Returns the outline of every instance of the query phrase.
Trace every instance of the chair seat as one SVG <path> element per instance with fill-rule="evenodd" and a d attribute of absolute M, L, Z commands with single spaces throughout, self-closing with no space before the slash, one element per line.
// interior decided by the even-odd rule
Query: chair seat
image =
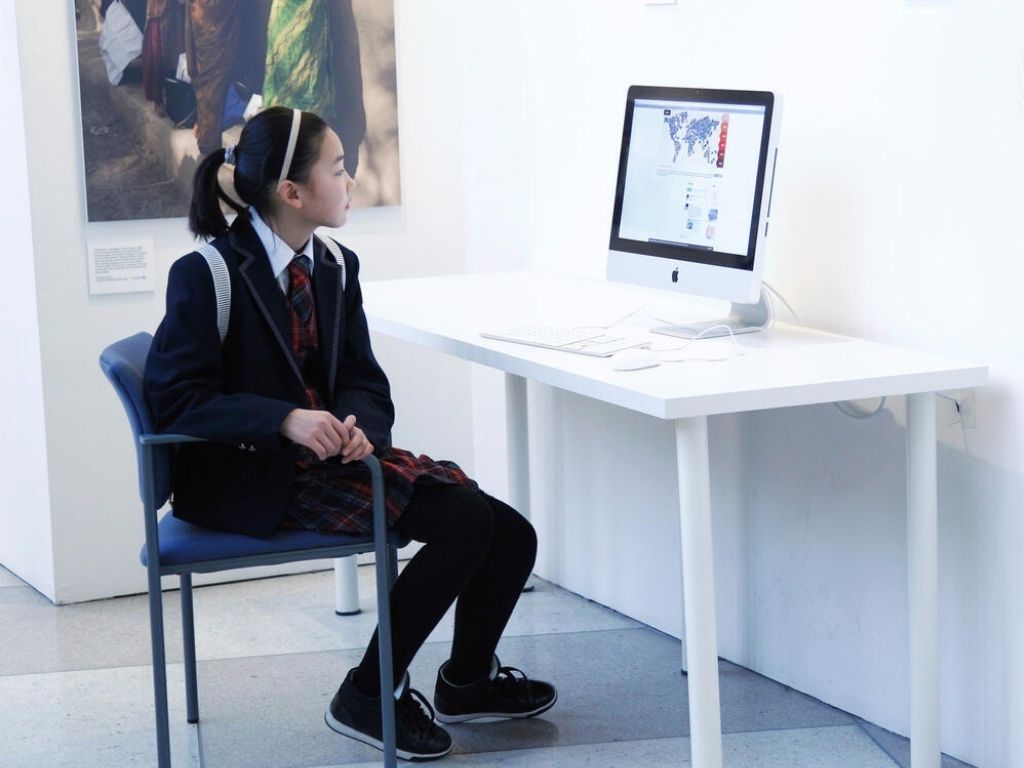
<path fill-rule="evenodd" d="M 311 530 L 279 529 L 269 536 L 262 538 L 216 530 L 192 524 L 167 513 L 158 523 L 159 536 L 160 565 L 164 567 L 185 565 L 210 561 L 346 546 L 363 547 L 367 552 L 373 549 L 374 543 L 372 535 L 324 535 Z M 388 536 L 390 545 L 400 548 L 408 544 L 410 540 L 391 530 Z M 144 566 L 148 563 L 147 553 L 144 546 L 139 557 Z"/>

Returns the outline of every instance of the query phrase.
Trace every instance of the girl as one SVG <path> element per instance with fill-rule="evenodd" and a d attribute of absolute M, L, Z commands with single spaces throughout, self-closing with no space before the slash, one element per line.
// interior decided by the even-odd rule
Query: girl
<path fill-rule="evenodd" d="M 344 150 L 338 136 L 315 114 L 275 106 L 249 120 L 236 146 L 210 152 L 197 169 L 188 226 L 197 237 L 211 239 L 226 261 L 232 289 L 228 332 L 222 342 L 217 331 L 215 290 L 205 258 L 195 251 L 178 260 L 170 270 L 165 316 L 155 335 L 145 374 L 146 393 L 159 430 L 203 436 L 212 442 L 181 446 L 175 465 L 173 514 L 199 524 L 260 537 L 281 526 L 331 532 L 367 533 L 372 517 L 370 476 L 360 460 L 373 452 L 384 469 L 389 523 L 406 536 L 426 544 L 399 575 L 391 594 L 394 647 L 398 752 L 404 759 L 435 759 L 451 751 L 452 742 L 423 696 L 409 687 L 407 668 L 418 649 L 457 597 L 452 657 L 437 672 L 434 701 L 438 719 L 449 724 L 486 716 L 531 717 L 549 709 L 558 698 L 554 687 L 499 664 L 494 650 L 535 561 L 536 539 L 532 526 L 511 507 L 481 491 L 456 464 L 415 455 L 390 445 L 394 413 L 388 380 L 373 355 L 362 303 L 356 254 L 342 247 L 347 280 L 343 291 L 340 270 L 314 229 L 344 225 L 354 182 L 344 169 Z M 382 749 L 377 636 L 375 632 L 360 664 L 348 672 L 324 715 L 328 726 L 339 732 Z M 222 200 L 239 213 L 229 227 L 221 210 Z"/>

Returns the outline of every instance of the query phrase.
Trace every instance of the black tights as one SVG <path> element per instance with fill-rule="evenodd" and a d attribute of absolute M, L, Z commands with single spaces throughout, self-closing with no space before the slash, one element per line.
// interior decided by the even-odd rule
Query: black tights
<path fill-rule="evenodd" d="M 495 648 L 535 563 L 537 541 L 533 526 L 510 506 L 480 491 L 465 486 L 420 484 L 394 527 L 408 537 L 426 543 L 397 577 L 390 596 L 395 684 L 399 685 L 415 654 L 457 597 L 452 656 L 444 675 L 453 683 L 469 682 L 488 674 Z M 378 635 L 376 630 L 355 674 L 355 685 L 367 695 L 380 695 Z"/>

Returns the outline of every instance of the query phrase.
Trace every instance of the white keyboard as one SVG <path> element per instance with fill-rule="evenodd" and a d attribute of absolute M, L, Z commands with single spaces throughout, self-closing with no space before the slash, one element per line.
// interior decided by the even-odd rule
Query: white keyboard
<path fill-rule="evenodd" d="M 624 349 L 640 346 L 647 342 L 604 333 L 598 330 L 582 330 L 558 327 L 534 322 L 521 322 L 495 331 L 481 332 L 482 337 L 599 357 L 608 357 L 615 353 Z"/>

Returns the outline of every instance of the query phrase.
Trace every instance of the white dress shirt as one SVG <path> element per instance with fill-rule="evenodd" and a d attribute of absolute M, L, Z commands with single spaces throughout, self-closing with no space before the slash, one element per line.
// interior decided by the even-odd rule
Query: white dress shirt
<path fill-rule="evenodd" d="M 310 272 L 312 277 L 314 258 L 312 235 L 300 252 L 294 252 L 288 244 L 270 228 L 254 208 L 250 206 L 249 211 L 253 227 L 268 255 L 272 271 L 283 293 L 287 296 L 289 285 L 288 265 L 296 255 L 302 254 L 309 258 Z"/>

